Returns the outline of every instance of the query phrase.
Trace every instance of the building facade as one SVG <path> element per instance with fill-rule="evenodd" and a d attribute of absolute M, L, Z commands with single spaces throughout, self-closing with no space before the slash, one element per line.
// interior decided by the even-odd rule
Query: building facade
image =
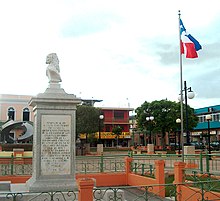
<path fill-rule="evenodd" d="M 142 142 L 147 141 L 147 134 L 137 132 L 135 117 L 131 118 L 130 112 L 133 111 L 133 108 L 102 107 L 100 107 L 102 113 L 104 117 L 103 119 L 104 127 L 100 133 L 102 143 L 107 147 L 112 147 L 116 146 L 117 137 L 112 131 L 113 127 L 120 126 L 122 129 L 122 133 L 118 137 L 118 144 L 121 146 L 129 146 L 135 144 L 145 144 Z M 32 111 L 32 107 L 29 106 L 29 102 L 33 96 L 23 95 L 0 94 L 0 124 L 1 126 L 10 120 L 17 122 L 22 121 L 27 122 L 33 122 L 34 116 Z M 220 105 L 216 105 L 207 107 L 195 109 L 195 115 L 199 117 L 199 122 L 195 128 L 190 132 L 191 141 L 195 141 L 200 142 L 207 143 L 209 137 L 208 132 L 208 122 L 210 129 L 210 141 L 220 141 Z M 153 143 L 156 145 L 160 145 L 160 135 L 154 134 L 158 137 L 153 138 Z M 172 139 L 176 139 L 178 143 L 178 136 L 171 136 L 175 134 L 170 134 L 170 136 L 167 136 L 167 142 L 173 142 Z M 93 138 L 98 139 L 99 137 L 99 132 L 94 134 Z M 211 118 L 209 122 L 205 119 L 207 115 L 211 115 Z M 81 134 L 80 138 L 82 141 L 86 139 L 85 135 Z M 93 100 L 92 104 L 93 103 L 102 101 L 100 100 Z M 19 137 L 22 132 L 19 132 Z"/>
<path fill-rule="evenodd" d="M 20 121 L 33 121 L 33 117 L 32 106 L 31 108 L 28 104 L 32 97 L 33 96 L 21 95 L 16 95 L 4 94 L 0 94 L 0 122 L 3 123 L 9 120 Z"/>
<path fill-rule="evenodd" d="M 121 146 L 129 146 L 131 141 L 129 117 L 129 112 L 133 110 L 132 108 L 121 108 L 105 107 L 101 107 L 101 111 L 104 117 L 103 119 L 104 127 L 100 133 L 102 142 L 104 146 L 109 147 L 116 146 L 116 138 L 117 136 L 112 133 L 112 129 L 117 126 L 120 126 L 122 129 L 122 133 L 118 137 L 118 144 Z M 14 122 L 33 122 L 34 116 L 32 109 L 33 108 L 29 106 L 29 102 L 33 96 L 22 95 L 0 94 L 0 121 L 2 125 L 11 120 Z M 18 129 L 10 131 L 16 135 L 18 135 L 13 138 L 20 137 L 22 131 L 18 134 Z M 81 134 L 80 138 L 82 141 L 86 139 L 85 135 Z M 99 102 L 102 100 L 93 100 L 91 106 L 94 106 L 94 102 Z M 93 137 L 97 139 L 99 138 L 99 131 Z M 85 102 L 85 100 L 82 101 Z"/>
<path fill-rule="evenodd" d="M 194 110 L 194 114 L 198 117 L 199 121 L 196 127 L 191 130 L 190 133 L 190 141 L 193 142 L 198 142 L 207 145 L 210 137 L 210 143 L 218 141 L 220 144 L 220 105 L 215 105 L 213 106 L 205 107 L 196 109 Z M 132 118 L 130 121 L 133 126 L 132 127 L 131 131 L 133 144 L 142 145 L 147 145 L 148 143 L 148 135 L 142 131 L 138 131 L 135 118 Z M 165 141 L 166 145 L 175 144 L 181 144 L 182 137 L 180 135 L 180 131 L 177 131 L 173 133 L 167 133 L 165 137 Z M 153 144 L 157 146 L 161 146 L 161 138 L 162 138 L 160 133 L 154 133 L 152 141 Z M 186 134 L 184 131 L 183 135 L 184 143 L 186 142 Z M 206 119 L 207 115 L 211 115 L 211 119 L 209 121 Z"/>
<path fill-rule="evenodd" d="M 209 138 L 208 131 L 208 126 L 210 130 L 210 141 L 219 141 L 220 139 L 220 105 L 214 105 L 216 106 L 212 106 L 196 109 L 195 110 L 195 114 L 199 119 L 199 121 L 197 125 L 191 133 L 191 141 L 197 141 L 205 143 L 209 142 L 208 141 L 208 136 Z M 211 118 L 209 122 L 208 121 L 206 118 L 207 115 L 211 115 Z"/>
<path fill-rule="evenodd" d="M 104 142 L 104 145 L 108 146 L 112 146 L 115 145 L 117 136 L 113 133 L 112 132 L 113 128 L 119 126 L 122 128 L 122 134 L 118 136 L 118 145 L 121 146 L 130 146 L 131 137 L 130 128 L 129 116 L 129 112 L 133 110 L 132 108 L 117 108 L 105 107 L 107 108 L 102 107 L 101 109 L 104 116 L 104 128 L 102 133 L 101 134 L 102 137 Z"/>
<path fill-rule="evenodd" d="M 100 133 L 96 132 L 92 137 L 98 140 L 100 134 L 101 141 L 105 147 L 113 147 L 117 146 L 117 142 L 119 146 L 127 147 L 130 146 L 131 140 L 130 124 L 129 117 L 129 112 L 133 110 L 133 108 L 125 108 L 105 107 L 99 107 L 104 118 L 103 119 L 104 128 L 102 129 Z M 119 126 L 122 128 L 122 133 L 118 136 L 112 132 L 114 127 L 116 127 Z M 80 138 L 81 141 L 85 141 L 86 137 L 86 135 L 81 133 Z"/>
<path fill-rule="evenodd" d="M 33 121 L 33 116 L 32 107 L 30 107 L 28 103 L 32 97 L 32 96 L 23 95 L 19 95 L 1 94 L 0 97 L 0 123 L 1 127 L 0 142 L 9 143 L 17 143 L 18 141 L 27 142 L 31 142 L 32 140 L 33 128 L 32 124 L 27 123 Z M 26 138 L 22 137 L 24 133 L 26 133 Z M 28 132 L 31 135 L 27 137 Z"/>

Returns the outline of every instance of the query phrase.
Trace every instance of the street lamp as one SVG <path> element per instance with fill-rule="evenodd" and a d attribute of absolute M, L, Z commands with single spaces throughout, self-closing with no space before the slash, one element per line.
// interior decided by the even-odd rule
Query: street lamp
<path fill-rule="evenodd" d="M 151 123 L 154 119 L 154 117 L 152 116 L 148 117 L 146 117 L 146 121 L 151 121 Z M 149 142 L 148 140 L 149 144 L 152 144 L 151 133 L 151 127 L 150 129 Z"/>
<path fill-rule="evenodd" d="M 206 115 L 206 117 L 205 117 L 208 123 L 208 150 L 209 154 L 211 154 L 210 141 L 210 121 L 212 118 L 212 116 L 210 115 Z"/>
<path fill-rule="evenodd" d="M 104 118 L 104 115 L 100 114 L 102 115 L 99 115 L 99 138 L 98 142 L 101 143 L 101 120 L 105 119 Z"/>
<path fill-rule="evenodd" d="M 190 134 L 188 128 L 188 113 L 187 100 L 187 96 L 189 99 L 193 99 L 195 97 L 195 93 L 192 91 L 191 87 L 187 88 L 186 81 L 184 81 L 184 90 L 183 88 L 184 94 L 184 98 L 182 99 L 185 99 L 185 105 L 186 121 L 186 129 L 185 127 L 186 133 L 186 145 L 190 145 Z M 181 95 L 179 98 L 179 101 L 184 101 L 182 100 L 181 99 Z M 188 91 L 188 96 L 187 94 Z"/>
<path fill-rule="evenodd" d="M 178 129 L 178 154 L 180 154 L 181 145 L 180 144 L 180 131 Z M 179 124 L 181 123 L 181 119 L 177 118 L 179 119 L 176 119 L 176 123 Z M 182 144 L 183 144 L 183 143 L 182 142 Z"/>

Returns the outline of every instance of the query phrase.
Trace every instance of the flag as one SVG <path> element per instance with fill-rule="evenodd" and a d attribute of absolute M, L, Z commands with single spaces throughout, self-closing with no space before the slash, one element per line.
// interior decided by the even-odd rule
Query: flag
<path fill-rule="evenodd" d="M 202 47 L 196 39 L 190 34 L 188 34 L 185 28 L 181 19 L 180 20 L 180 34 L 181 38 L 180 45 L 181 43 L 180 48 L 181 54 L 186 54 L 186 58 L 197 58 L 198 56 L 197 51 L 201 49 L 202 49 Z"/>

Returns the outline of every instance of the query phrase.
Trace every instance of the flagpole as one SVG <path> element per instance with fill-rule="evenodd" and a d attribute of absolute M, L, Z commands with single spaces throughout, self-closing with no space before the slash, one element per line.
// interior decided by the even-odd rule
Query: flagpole
<path fill-rule="evenodd" d="M 179 19 L 179 53 L 180 69 L 180 85 L 181 91 L 180 89 L 181 98 L 181 102 L 180 100 L 181 106 L 181 119 L 180 117 L 181 121 L 181 134 L 182 142 L 181 140 L 182 144 L 181 142 L 182 146 L 182 160 L 184 163 L 184 143 L 183 128 L 183 80 L 182 65 L 182 60 L 181 45 L 181 39 L 180 24 L 180 18 L 181 14 L 179 9 L 178 13 Z"/>

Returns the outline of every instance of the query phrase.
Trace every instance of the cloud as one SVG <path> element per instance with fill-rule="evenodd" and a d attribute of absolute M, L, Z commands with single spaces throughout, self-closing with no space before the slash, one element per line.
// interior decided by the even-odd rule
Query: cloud
<path fill-rule="evenodd" d="M 219 76 L 220 72 L 220 68 L 218 67 L 212 68 L 214 67 L 207 66 L 207 69 L 200 71 L 201 72 L 197 74 L 192 82 L 193 86 L 195 89 L 194 89 L 198 95 L 199 98 L 220 98 L 220 93 L 217 92 L 220 91 L 220 81 Z"/>
<path fill-rule="evenodd" d="M 116 22 L 119 23 L 121 19 L 119 18 L 121 17 L 114 15 L 113 13 L 97 12 L 93 12 L 86 13 L 79 15 L 73 15 L 63 27 L 61 32 L 62 32 L 63 37 L 80 37 L 91 34 L 104 31 L 111 28 L 111 24 Z"/>
<path fill-rule="evenodd" d="M 220 38 L 219 36 L 219 40 L 214 42 L 215 43 L 211 43 L 205 44 L 204 43 L 203 48 L 199 53 L 199 61 L 201 62 L 205 62 L 209 63 L 211 62 L 215 62 L 220 59 L 219 54 L 219 50 L 218 52 L 220 45 L 220 41 L 219 43 Z"/>
<path fill-rule="evenodd" d="M 160 43 L 162 44 L 157 44 L 157 48 L 156 53 L 159 57 L 160 58 L 159 60 L 162 65 L 177 65 L 179 62 L 179 51 L 178 53 L 179 47 L 178 49 L 177 45 L 173 45 L 172 43 L 166 44 Z"/>
<path fill-rule="evenodd" d="M 48 0 L 30 1 L 26 0 L 22 1 L 11 0 L 0 2 L 0 19 L 2 28 L 0 33 L 2 77 L 0 83 L 3 86 L 0 93 L 35 94 L 43 92 L 48 85 L 48 81 L 45 74 L 46 65 L 45 61 L 46 55 L 52 52 L 56 52 L 59 58 L 62 78 L 62 86 L 67 93 L 81 94 L 85 98 L 100 98 L 109 104 L 105 106 L 116 106 L 120 102 L 124 102 L 128 97 L 131 105 L 139 106 L 146 100 L 151 101 L 167 98 L 174 101 L 179 93 L 179 61 L 178 8 L 182 13 L 182 18 L 187 29 L 203 45 L 203 50 L 199 51 L 199 59 L 188 60 L 183 57 L 183 77 L 198 95 L 194 105 L 198 106 L 204 102 L 204 98 L 213 99 L 219 96 L 217 92 L 220 85 L 218 79 L 220 35 L 218 33 L 220 28 L 219 19 L 219 2 L 215 0 L 210 4 L 196 0 L 180 2 L 175 0 L 165 1 L 161 0 L 149 1 L 144 0 L 132 1 L 121 0 L 117 1 L 89 0 L 72 1 L 66 0 L 60 1 Z M 200 13 L 195 14 L 195 9 L 196 5 Z"/>

